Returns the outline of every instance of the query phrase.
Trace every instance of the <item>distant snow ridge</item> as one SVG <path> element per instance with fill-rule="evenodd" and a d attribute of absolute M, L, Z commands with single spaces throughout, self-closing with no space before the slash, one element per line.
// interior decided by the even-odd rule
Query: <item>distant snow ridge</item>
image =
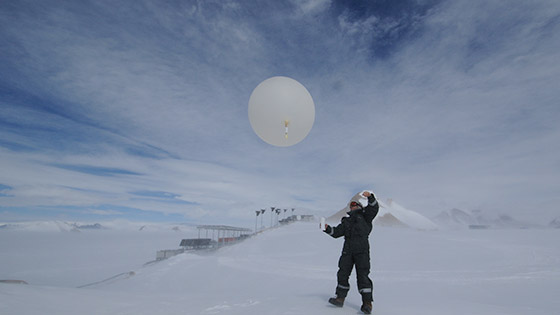
<path fill-rule="evenodd" d="M 549 227 L 554 228 L 559 228 L 560 230 L 560 217 L 558 217 L 556 218 L 549 223 Z"/>
<path fill-rule="evenodd" d="M 387 204 L 379 200 L 380 208 L 378 215 L 374 222 L 378 225 L 385 226 L 408 227 L 423 230 L 435 230 L 439 228 L 434 222 L 417 212 L 408 209 L 398 204 L 391 199 L 387 199 Z"/>
<path fill-rule="evenodd" d="M 443 211 L 438 215 L 433 218 L 436 223 L 447 226 L 467 226 L 472 224 L 476 224 L 475 218 L 470 214 L 460 209 L 454 208 L 450 210 Z"/>
<path fill-rule="evenodd" d="M 179 224 L 149 224 L 137 222 L 131 222 L 119 220 L 100 223 L 89 223 L 71 222 L 51 220 L 52 221 L 38 221 L 16 222 L 4 223 L 0 222 L 0 230 L 17 230 L 37 232 L 77 232 L 86 231 L 107 230 L 144 231 L 157 232 L 174 231 L 178 232 L 191 231 L 194 227 L 187 224 L 177 223 Z"/>
<path fill-rule="evenodd" d="M 499 215 L 496 219 L 492 220 L 490 224 L 492 224 L 496 227 L 505 228 L 527 228 L 532 227 L 531 225 L 524 222 L 519 221 L 508 215 Z"/>
<path fill-rule="evenodd" d="M 60 221 L 34 221 L 30 222 L 22 222 L 12 223 L 0 224 L 0 229 L 11 230 L 20 230 L 40 232 L 60 232 L 79 231 L 78 224 Z"/>
<path fill-rule="evenodd" d="M 470 225 L 478 224 L 477 220 L 471 214 L 456 208 L 449 210 L 443 211 L 432 219 L 440 226 L 453 227 L 467 227 Z"/>
<path fill-rule="evenodd" d="M 77 229 L 84 230 L 100 230 L 107 229 L 107 228 L 98 223 L 94 223 L 96 224 L 84 224 L 80 225 L 78 224 L 74 224 Z"/>
<path fill-rule="evenodd" d="M 442 227 L 453 228 L 469 228 L 474 229 L 497 228 L 531 228 L 540 227 L 538 225 L 520 221 L 509 215 L 501 214 L 493 214 L 483 213 L 480 211 L 468 212 L 454 208 L 454 209 L 443 211 L 432 219 Z"/>

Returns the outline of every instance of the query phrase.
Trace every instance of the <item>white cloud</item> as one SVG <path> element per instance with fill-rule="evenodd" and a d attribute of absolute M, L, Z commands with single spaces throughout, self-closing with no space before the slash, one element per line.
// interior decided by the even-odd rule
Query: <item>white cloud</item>
<path fill-rule="evenodd" d="M 191 218 L 253 217 L 253 210 L 271 206 L 298 207 L 320 211 L 338 210 L 356 190 L 373 189 L 416 210 L 429 212 L 457 206 L 508 209 L 518 207 L 520 194 L 529 203 L 546 205 L 538 211 L 545 219 L 552 214 L 558 190 L 557 161 L 560 153 L 554 146 L 559 137 L 556 81 L 560 77 L 557 8 L 556 2 L 509 3 L 506 10 L 502 4 L 472 1 L 443 3 L 429 11 L 422 23 L 415 21 L 416 36 L 403 39 L 385 60 L 371 59 L 377 31 L 387 32 L 399 26 L 374 16 L 352 21 L 350 14 L 329 20 L 329 1 L 310 1 L 301 3 L 287 25 L 277 12 L 247 15 L 243 3 L 229 2 L 214 13 L 209 7 L 149 7 L 146 13 L 120 11 L 84 30 L 80 17 L 89 21 L 93 16 L 63 8 L 50 11 L 41 20 L 28 17 L 17 20 L 4 15 L 2 36 L 18 43 L 23 61 L 12 81 L 29 87 L 28 91 L 45 97 L 53 104 L 24 108 L 2 99 L 2 121 L 16 121 L 21 127 L 3 130 L 0 139 L 19 143 L 39 151 L 17 152 L 1 149 L 0 164 L 9 166 L 0 176 L 0 184 L 9 185 L 14 197 L 0 199 L 2 206 L 109 204 L 165 213 L 179 213 Z M 247 118 L 247 101 L 254 86 L 272 75 L 290 75 L 306 86 L 316 102 L 316 121 L 307 139 L 294 147 L 281 149 L 265 145 L 252 131 Z M 54 167 L 56 163 L 128 170 L 143 175 L 99 176 Z M 179 195 L 178 199 L 192 204 L 164 202 L 155 198 L 133 199 L 130 191 L 162 191 Z M 49 140 L 49 133 L 39 131 L 24 133 L 30 125 L 56 130 L 54 142 Z M 132 148 L 158 154 L 130 154 Z M 43 111 L 53 105 L 58 111 Z"/>

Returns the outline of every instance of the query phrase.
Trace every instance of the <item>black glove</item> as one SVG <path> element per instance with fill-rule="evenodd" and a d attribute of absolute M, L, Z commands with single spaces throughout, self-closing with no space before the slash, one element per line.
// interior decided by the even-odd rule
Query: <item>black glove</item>
<path fill-rule="evenodd" d="M 374 205 L 376 203 L 376 199 L 373 193 L 370 193 L 370 196 L 368 196 L 368 204 L 370 205 Z"/>
<path fill-rule="evenodd" d="M 330 225 L 326 224 L 326 226 L 324 232 L 328 234 L 331 234 L 332 232 L 332 227 Z"/>

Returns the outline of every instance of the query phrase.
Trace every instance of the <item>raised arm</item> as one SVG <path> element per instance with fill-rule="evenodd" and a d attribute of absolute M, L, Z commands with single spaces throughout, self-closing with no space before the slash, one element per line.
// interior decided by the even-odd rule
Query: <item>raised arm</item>
<path fill-rule="evenodd" d="M 379 209 L 379 205 L 373 193 L 367 192 L 368 191 L 364 192 L 363 196 L 368 198 L 368 204 L 364 209 L 364 217 L 368 222 L 372 222 L 378 213 Z"/>

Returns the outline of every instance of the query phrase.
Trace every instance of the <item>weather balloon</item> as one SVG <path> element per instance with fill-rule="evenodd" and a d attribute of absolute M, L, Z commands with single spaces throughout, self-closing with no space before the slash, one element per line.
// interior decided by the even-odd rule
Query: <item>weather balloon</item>
<path fill-rule="evenodd" d="M 310 94 L 304 86 L 297 81 L 288 77 L 276 76 L 265 80 L 258 85 L 253 91 L 249 100 L 248 110 L 250 123 L 255 133 L 264 141 L 272 145 L 285 147 L 296 144 L 303 140 L 309 133 L 313 125 L 315 117 L 315 108 L 313 100 Z"/>

